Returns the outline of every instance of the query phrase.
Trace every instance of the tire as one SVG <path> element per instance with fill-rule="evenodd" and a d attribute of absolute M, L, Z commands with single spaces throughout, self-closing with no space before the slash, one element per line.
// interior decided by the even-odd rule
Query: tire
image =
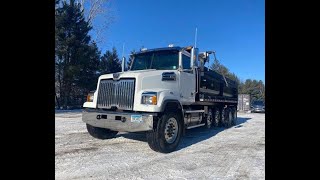
<path fill-rule="evenodd" d="M 228 108 L 228 115 L 227 128 L 228 128 L 232 127 L 233 117 L 232 109 L 230 108 Z"/>
<path fill-rule="evenodd" d="M 226 116 L 227 112 L 226 114 L 226 108 L 222 108 L 221 111 L 221 125 L 222 127 L 226 127 Z"/>
<path fill-rule="evenodd" d="M 215 108 L 214 113 L 214 118 L 213 125 L 214 127 L 218 127 L 222 124 L 220 122 L 221 116 L 221 114 L 219 108 Z"/>
<path fill-rule="evenodd" d="M 231 110 L 230 108 L 223 108 L 222 113 L 222 121 L 221 119 L 223 127 L 228 128 L 232 126 L 231 123 L 232 119 L 232 115 Z"/>
<path fill-rule="evenodd" d="M 206 117 L 206 123 L 205 121 L 207 129 L 211 129 L 213 125 L 213 113 L 211 108 L 209 108 L 208 111 L 208 115 Z"/>
<path fill-rule="evenodd" d="M 116 131 L 114 131 L 104 128 L 95 127 L 88 124 L 86 124 L 88 133 L 93 137 L 99 139 L 110 139 L 115 137 L 118 132 Z"/>
<path fill-rule="evenodd" d="M 150 148 L 155 151 L 163 153 L 169 153 L 175 150 L 179 144 L 181 138 L 183 125 L 182 127 L 182 121 L 180 115 L 177 114 L 177 112 L 165 112 L 158 120 L 157 127 L 153 130 L 146 133 L 147 140 Z"/>
<path fill-rule="evenodd" d="M 233 116 L 232 121 L 232 126 L 236 125 L 237 123 L 237 112 L 236 108 L 233 108 L 232 111 L 232 118 Z"/>

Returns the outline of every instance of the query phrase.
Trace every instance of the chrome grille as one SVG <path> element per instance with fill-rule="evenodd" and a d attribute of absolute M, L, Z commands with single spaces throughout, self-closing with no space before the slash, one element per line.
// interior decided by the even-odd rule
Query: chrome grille
<path fill-rule="evenodd" d="M 100 82 L 98 94 L 97 105 L 98 103 L 98 108 L 110 108 L 113 106 L 117 107 L 118 109 L 127 110 L 131 110 L 133 109 L 134 97 L 134 92 L 135 86 L 134 88 L 135 83 L 134 79 L 121 79 L 117 81 L 115 81 L 112 79 L 109 79 L 105 80 L 101 80 Z"/>

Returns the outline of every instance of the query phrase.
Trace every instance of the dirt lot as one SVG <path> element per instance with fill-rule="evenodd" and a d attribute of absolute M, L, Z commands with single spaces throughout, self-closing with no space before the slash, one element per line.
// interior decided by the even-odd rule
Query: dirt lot
<path fill-rule="evenodd" d="M 203 127 L 188 130 L 186 134 L 181 141 L 177 151 L 169 154 L 163 154 L 152 151 L 148 145 L 144 134 L 130 133 L 119 133 L 116 138 L 109 140 L 101 140 L 95 139 L 87 133 L 85 125 L 81 119 L 81 111 L 60 112 L 55 113 L 55 173 L 56 179 L 265 179 L 265 114 L 238 113 L 238 124 L 230 129 L 218 128 L 208 130 Z"/>

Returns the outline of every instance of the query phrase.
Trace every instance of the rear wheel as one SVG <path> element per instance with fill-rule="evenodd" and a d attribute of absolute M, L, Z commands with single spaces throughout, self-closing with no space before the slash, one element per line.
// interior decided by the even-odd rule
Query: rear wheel
<path fill-rule="evenodd" d="M 215 108 L 214 115 L 214 119 L 213 123 L 214 127 L 218 127 L 220 124 L 220 114 L 221 116 L 219 108 Z"/>
<path fill-rule="evenodd" d="M 210 107 L 208 110 L 208 114 L 206 118 L 206 126 L 208 129 L 212 128 L 213 122 L 213 115 L 212 110 Z"/>
<path fill-rule="evenodd" d="M 232 126 L 233 116 L 232 110 L 230 107 L 228 110 L 228 117 L 227 126 L 228 128 Z"/>
<path fill-rule="evenodd" d="M 226 118 L 227 120 L 226 114 L 226 110 L 227 109 L 223 108 L 221 110 L 221 125 L 224 127 L 226 127 Z"/>
<path fill-rule="evenodd" d="M 163 153 L 167 153 L 171 152 L 175 150 L 179 144 L 181 138 L 182 130 L 182 123 L 180 115 L 177 114 L 177 112 L 165 112 L 159 119 L 157 125 L 157 126 L 154 130 L 150 131 L 148 131 L 146 135 L 148 143 L 151 149 Z"/>
<path fill-rule="evenodd" d="M 232 125 L 236 125 L 237 121 L 237 112 L 236 108 L 233 108 L 232 111 L 232 118 L 233 116 L 232 121 Z"/>
<path fill-rule="evenodd" d="M 232 116 L 231 109 L 229 108 L 223 108 L 222 113 L 222 121 L 223 127 L 229 128 L 230 127 L 231 127 Z"/>
<path fill-rule="evenodd" d="M 104 128 L 95 127 L 88 124 L 86 124 L 88 133 L 93 137 L 99 139 L 110 139 L 115 137 L 118 132 L 116 131 L 114 131 Z"/>

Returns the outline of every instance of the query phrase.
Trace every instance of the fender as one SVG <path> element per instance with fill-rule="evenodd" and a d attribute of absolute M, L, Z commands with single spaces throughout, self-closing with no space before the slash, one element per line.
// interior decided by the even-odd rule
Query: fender
<path fill-rule="evenodd" d="M 182 128 L 183 126 L 182 130 L 182 134 L 184 137 L 185 133 L 186 125 L 185 126 L 184 114 L 183 107 L 179 101 L 175 99 L 167 99 L 163 101 L 161 105 L 161 111 L 159 112 L 164 112 L 165 109 L 168 103 L 173 103 L 177 104 L 179 111 L 180 109 L 181 114 L 181 118 Z"/>
<path fill-rule="evenodd" d="M 182 114 L 183 112 L 183 108 L 181 104 L 178 100 L 174 99 L 167 99 L 163 101 L 161 105 L 161 109 L 160 112 L 164 112 L 165 109 L 168 103 L 174 103 L 178 105 L 178 109 L 181 109 Z"/>

